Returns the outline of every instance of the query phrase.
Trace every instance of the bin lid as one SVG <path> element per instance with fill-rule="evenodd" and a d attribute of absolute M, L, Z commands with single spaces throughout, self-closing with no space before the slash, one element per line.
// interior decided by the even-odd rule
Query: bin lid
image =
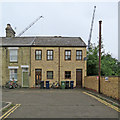
<path fill-rule="evenodd" d="M 65 83 L 67 81 L 61 81 L 61 83 Z"/>

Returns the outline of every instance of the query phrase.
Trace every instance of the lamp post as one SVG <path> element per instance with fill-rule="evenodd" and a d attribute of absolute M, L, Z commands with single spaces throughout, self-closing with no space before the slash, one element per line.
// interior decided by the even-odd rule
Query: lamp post
<path fill-rule="evenodd" d="M 101 93 L 100 88 L 100 83 L 101 71 L 101 27 L 102 21 L 99 21 L 99 74 L 98 87 L 98 93 Z"/>

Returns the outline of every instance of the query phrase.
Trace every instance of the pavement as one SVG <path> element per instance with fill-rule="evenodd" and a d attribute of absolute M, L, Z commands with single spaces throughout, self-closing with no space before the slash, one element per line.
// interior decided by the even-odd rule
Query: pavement
<path fill-rule="evenodd" d="M 106 101 L 119 107 L 120 107 L 120 101 L 113 98 L 105 95 L 103 94 L 99 94 L 96 92 L 88 89 L 84 89 L 84 91 L 85 91 L 100 98 Z"/>
<path fill-rule="evenodd" d="M 10 103 L 4 102 L 2 102 L 2 108 L 3 108 L 9 104 Z"/>
<path fill-rule="evenodd" d="M 105 105 L 93 98 L 83 93 L 87 91 L 83 89 L 64 89 L 66 90 L 58 89 L 52 89 L 48 90 L 44 89 L 26 89 L 20 88 L 22 89 L 3 89 L 2 92 L 3 92 L 2 97 L 3 101 L 10 101 L 14 104 L 20 104 L 22 105 L 13 112 L 13 113 L 8 116 L 8 118 L 117 118 L 119 117 L 119 113 L 113 109 Z"/>

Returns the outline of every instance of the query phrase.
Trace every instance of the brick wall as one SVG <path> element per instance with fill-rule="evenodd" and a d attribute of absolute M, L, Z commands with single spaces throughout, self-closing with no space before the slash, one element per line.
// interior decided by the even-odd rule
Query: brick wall
<path fill-rule="evenodd" d="M 97 76 L 86 76 L 85 79 L 85 86 L 84 87 L 89 89 L 92 90 L 99 92 L 98 91 L 98 83 Z"/>
<path fill-rule="evenodd" d="M 100 84 L 101 87 L 100 88 L 101 93 L 113 98 L 118 99 L 120 99 L 120 91 L 119 93 L 120 89 L 119 85 L 120 79 L 120 77 L 108 77 L 108 80 L 105 80 L 105 77 L 101 77 Z M 98 81 L 97 76 L 88 76 L 86 77 L 85 78 L 85 88 L 87 88 L 98 92 Z"/>

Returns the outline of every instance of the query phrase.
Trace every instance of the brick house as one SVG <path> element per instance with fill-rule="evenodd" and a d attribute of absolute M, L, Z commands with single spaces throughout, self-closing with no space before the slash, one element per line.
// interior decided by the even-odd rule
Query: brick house
<path fill-rule="evenodd" d="M 39 81 L 43 80 L 44 82 L 49 79 L 50 83 L 52 83 L 57 80 L 60 84 L 61 82 L 62 81 L 74 81 L 74 87 L 80 87 L 84 86 L 84 78 L 86 75 L 86 60 L 85 62 L 86 54 L 86 45 L 82 39 L 78 37 L 63 37 L 59 36 L 49 37 L 12 37 L 14 36 L 13 34 L 10 38 L 10 34 L 7 38 L 7 33 L 5 38 L 4 36 L 2 39 L 2 45 L 1 50 L 2 48 L 2 85 L 5 85 L 5 83 L 13 78 L 18 81 L 18 85 L 19 84 L 23 87 L 34 87 L 38 86 Z M 10 32 L 5 32 L 8 33 Z"/>

